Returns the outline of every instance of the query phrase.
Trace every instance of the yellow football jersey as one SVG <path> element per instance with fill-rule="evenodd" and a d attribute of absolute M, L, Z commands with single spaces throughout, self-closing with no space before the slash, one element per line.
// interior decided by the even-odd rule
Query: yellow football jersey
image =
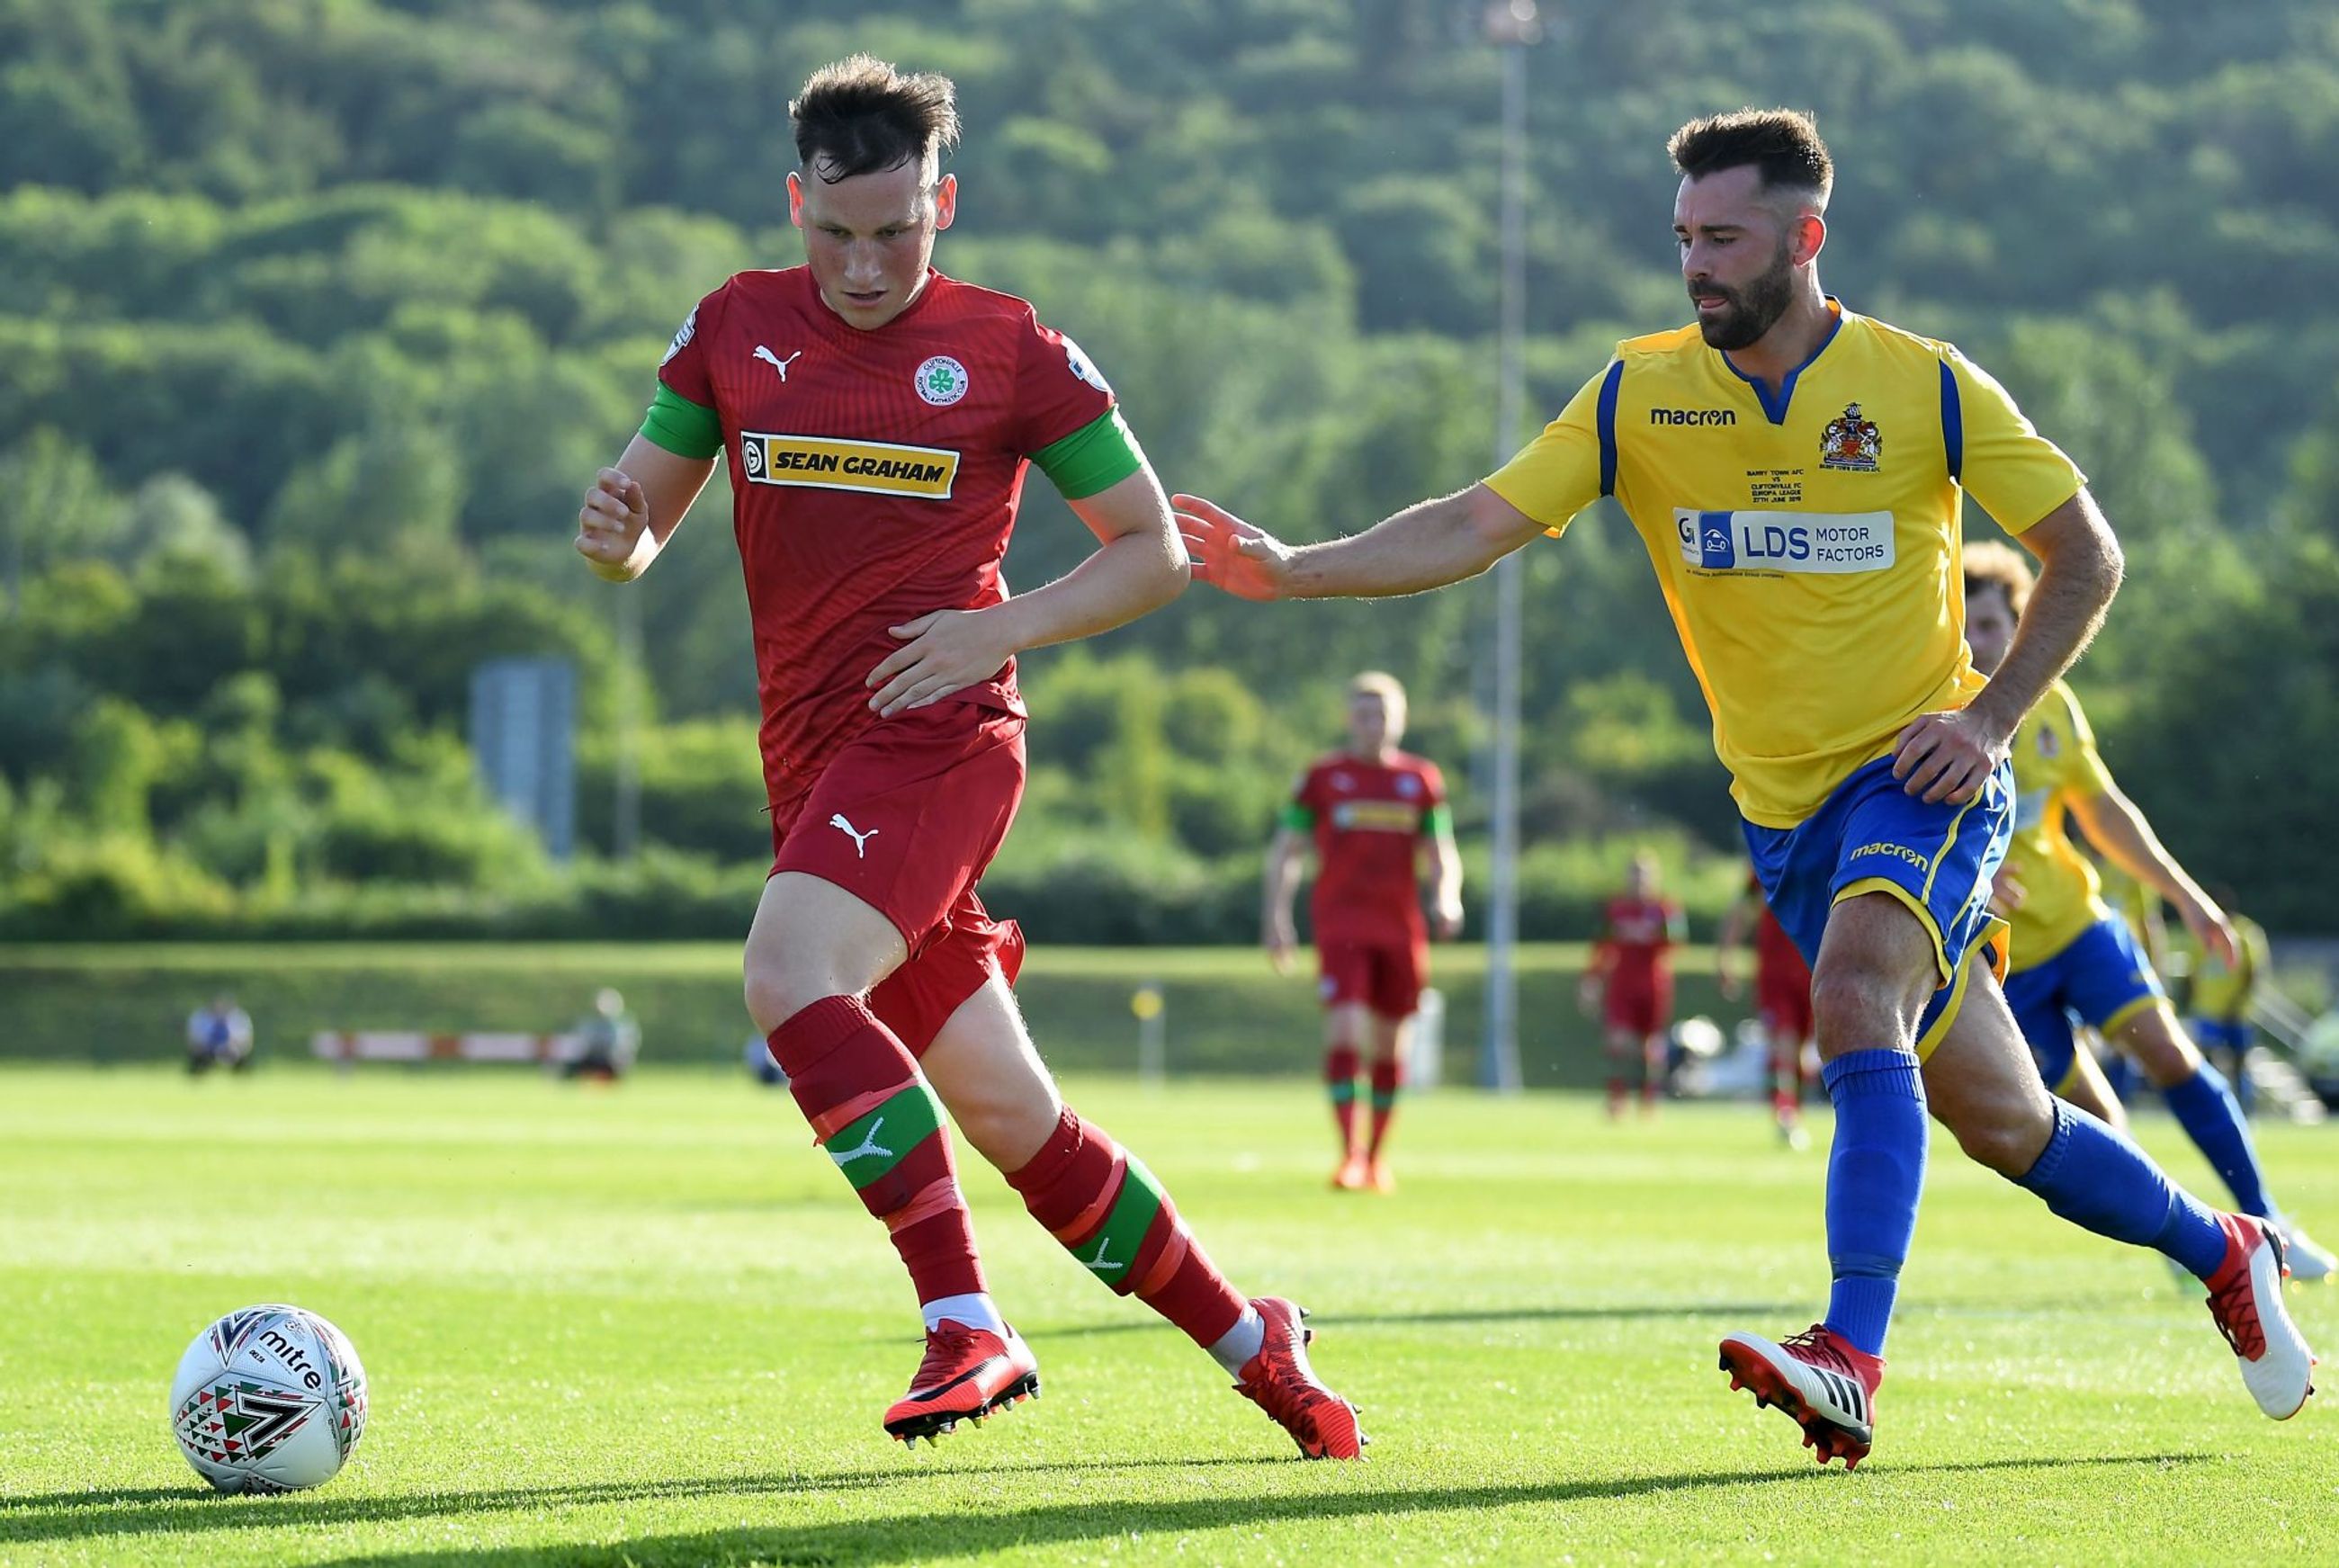
<path fill-rule="evenodd" d="M 2009 915 L 2009 967 L 2018 972 L 2052 958 L 2095 923 L 2110 917 L 2095 865 L 2069 838 L 2065 826 L 2069 800 L 2103 794 L 2112 783 L 2084 714 L 2068 685 L 2058 680 L 2051 685 L 2018 728 L 2011 748 L 2017 802 L 2014 833 L 2006 855 L 2005 873 L 2022 886 L 2022 902 Z"/>
<path fill-rule="evenodd" d="M 1853 313 L 1831 301 L 1837 326 L 1773 399 L 1690 327 L 1621 342 L 1615 358 L 1537 438 L 1486 482 L 1554 536 L 1599 496 L 1614 494 L 1641 535 L 1712 716 L 1714 741 L 1743 815 L 1764 827 L 1795 826 L 1859 765 L 1888 754 L 1898 731 L 1921 713 L 1962 707 L 1981 686 L 1963 640 L 1960 498 L 1969 488 L 1999 522 L 2018 533 L 2074 496 L 2086 480 L 2068 458 L 2032 429 L 2001 387 L 1949 347 Z"/>
<path fill-rule="evenodd" d="M 2245 1021 L 2255 990 L 2272 971 L 2270 944 L 2264 928 L 2245 916 L 2229 915 L 2239 941 L 2239 964 L 2229 966 L 2188 932 L 2185 943 L 2190 958 L 2190 981 L 2186 1007 L 2188 1015 L 2226 1022 Z"/>
<path fill-rule="evenodd" d="M 2108 910 L 2126 923 L 2156 971 L 2167 976 L 2167 934 L 2162 912 L 2160 894 L 2097 853 L 2090 856 L 2101 885 L 2098 896 Z"/>

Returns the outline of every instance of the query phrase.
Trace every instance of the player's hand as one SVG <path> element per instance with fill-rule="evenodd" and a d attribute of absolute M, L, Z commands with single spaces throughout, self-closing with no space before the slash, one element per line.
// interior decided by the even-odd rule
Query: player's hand
<path fill-rule="evenodd" d="M 628 564 L 650 520 L 646 499 L 640 484 L 620 469 L 605 467 L 586 494 L 578 517 L 579 531 L 574 546 L 588 561 L 597 574 L 614 581 L 629 580 Z"/>
<path fill-rule="evenodd" d="M 1236 597 L 1260 602 L 1288 597 L 1291 547 L 1203 498 L 1179 493 L 1170 499 L 1190 562 L 1190 575 Z"/>
<path fill-rule="evenodd" d="M 1278 975 L 1288 974 L 1292 970 L 1297 945 L 1296 932 L 1288 915 L 1280 919 L 1270 919 L 1263 925 L 1262 942 L 1271 966 Z"/>
<path fill-rule="evenodd" d="M 2010 867 L 2002 867 L 1993 881 L 1989 908 L 2001 917 L 2009 917 L 2020 909 L 2027 897 L 2027 889 Z"/>
<path fill-rule="evenodd" d="M 890 635 L 906 641 L 873 670 L 864 684 L 874 690 L 868 705 L 882 717 L 919 708 L 995 676 L 1018 650 L 1003 634 L 996 619 L 982 610 L 942 610 L 887 628 Z"/>
<path fill-rule="evenodd" d="M 1579 984 L 1578 998 L 1580 1010 L 1587 1018 L 1599 1016 L 1603 988 L 1602 983 L 1596 979 L 1588 977 Z"/>
<path fill-rule="evenodd" d="M 1905 727 L 1895 741 L 1893 775 L 1902 783 L 1905 793 L 1931 804 L 1964 804 L 1973 799 L 1994 769 L 2008 756 L 2010 737 L 1984 716 L 1971 709 L 1923 715 Z"/>
<path fill-rule="evenodd" d="M 2177 902 L 2180 916 L 2196 940 L 2230 969 L 2239 965 L 2240 945 L 2238 935 L 2228 916 L 2216 902 L 2204 896 L 2196 898 L 2189 895 Z"/>
<path fill-rule="evenodd" d="M 1720 993 L 1724 1000 L 1736 1001 L 1742 990 L 1742 981 L 1734 967 L 1717 962 L 1716 978 Z"/>
<path fill-rule="evenodd" d="M 1438 903 L 1432 914 L 1434 933 L 1438 940 L 1451 942 L 1460 937 L 1464 923 L 1464 909 L 1458 897 Z"/>

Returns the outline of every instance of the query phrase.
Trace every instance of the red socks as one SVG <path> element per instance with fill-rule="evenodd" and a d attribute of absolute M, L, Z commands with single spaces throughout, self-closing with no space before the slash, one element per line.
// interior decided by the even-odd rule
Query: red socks
<path fill-rule="evenodd" d="M 857 997 L 830 996 L 804 1008 L 768 1035 L 769 1050 L 789 1077 L 791 1091 L 827 1154 L 855 1188 L 870 1213 L 884 1221 L 923 1303 L 951 1296 L 982 1294 L 985 1287 L 939 1104 L 919 1074 L 912 1055 Z"/>
<path fill-rule="evenodd" d="M 1353 1149 L 1358 1146 L 1355 1081 L 1359 1070 L 1359 1053 L 1354 1046 L 1343 1043 L 1328 1047 L 1326 1059 L 1326 1078 L 1343 1149 Z"/>
<path fill-rule="evenodd" d="M 1246 1305 L 1194 1240 L 1163 1188 L 1140 1162 L 1067 1106 L 1054 1132 L 1028 1163 L 1006 1178 L 1034 1218 L 1116 1294 L 1137 1296 L 1207 1349 L 1234 1328 Z"/>
<path fill-rule="evenodd" d="M 1378 1158 L 1390 1122 L 1401 1081 L 1401 1065 L 1396 1060 L 1377 1060 L 1371 1066 L 1371 1096 L 1372 1112 L 1369 1153 L 1372 1158 Z"/>

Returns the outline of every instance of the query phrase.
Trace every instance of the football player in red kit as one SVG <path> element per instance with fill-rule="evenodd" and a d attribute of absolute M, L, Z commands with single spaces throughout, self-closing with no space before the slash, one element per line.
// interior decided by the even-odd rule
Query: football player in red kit
<path fill-rule="evenodd" d="M 1654 855 L 1643 850 L 1630 862 L 1624 891 L 1609 903 L 1583 985 L 1584 1007 L 1601 1017 L 1610 1064 L 1606 1105 L 1612 1118 L 1622 1116 L 1628 1097 L 1627 1063 L 1637 1055 L 1640 1062 L 1639 1097 L 1643 1116 L 1652 1114 L 1664 1080 L 1673 999 L 1669 951 L 1685 938 L 1682 907 L 1659 894 L 1659 866 Z"/>
<path fill-rule="evenodd" d="M 938 163 L 958 133 L 952 84 L 863 55 L 815 72 L 789 110 L 801 166 L 787 178 L 790 219 L 804 235 L 805 266 L 739 273 L 701 300 L 673 340 L 642 431 L 586 495 L 577 546 L 601 577 L 629 582 L 648 567 L 721 459 L 727 462 L 752 621 L 775 855 L 745 950 L 746 1006 L 826 1154 L 891 1235 L 923 1309 L 926 1356 L 883 1425 L 897 1439 L 931 1438 L 1038 1391 L 1037 1360 L 988 1296 L 943 1109 L 1083 1267 L 1119 1294 L 1137 1296 L 1205 1347 L 1309 1456 L 1358 1455 L 1355 1411 L 1313 1376 L 1298 1308 L 1280 1297 L 1247 1298 L 1225 1281 L 1148 1168 L 1065 1104 L 1028 1037 L 1010 989 L 1023 951 L 1015 925 L 991 918 L 973 891 L 1014 815 L 1024 784 L 1023 714 L 1013 656 L 1119 626 L 1177 597 L 1188 567 L 1165 498 L 1097 368 L 1021 300 L 952 281 L 930 266 L 936 233 L 952 222 L 958 186 Z M 1000 568 L 1029 466 L 1045 472 L 1100 544 L 1061 579 L 1011 597 Z"/>
<path fill-rule="evenodd" d="M 1393 676 L 1369 671 L 1356 677 L 1348 687 L 1349 747 L 1318 760 L 1301 776 L 1268 853 L 1262 903 L 1263 943 L 1278 971 L 1288 968 L 1297 942 L 1291 910 L 1306 849 L 1311 838 L 1319 862 L 1310 908 L 1326 1019 L 1327 1077 L 1343 1153 L 1332 1184 L 1342 1189 L 1394 1190 L 1384 1148 L 1401 1081 L 1406 1024 L 1416 1011 L 1427 971 L 1427 927 L 1422 909 L 1422 870 L 1426 860 L 1436 935 L 1451 940 L 1462 927 L 1461 868 L 1441 774 L 1432 763 L 1396 749 L 1406 724 L 1406 693 Z M 1368 1039 L 1371 1115 L 1368 1133 L 1357 1124 L 1356 1083 Z"/>
<path fill-rule="evenodd" d="M 1769 1057 L 1772 1108 L 1781 1143 L 1798 1150 L 1807 1147 L 1809 1139 L 1801 1122 L 1801 1103 L 1809 1080 L 1803 1063 L 1804 1047 L 1812 1039 L 1811 971 L 1763 899 L 1758 877 L 1750 874 L 1746 894 L 1729 912 L 1717 945 L 1718 979 L 1724 997 L 1736 997 L 1741 986 L 1734 955 L 1751 933 L 1754 953 L 1754 1000 Z"/>

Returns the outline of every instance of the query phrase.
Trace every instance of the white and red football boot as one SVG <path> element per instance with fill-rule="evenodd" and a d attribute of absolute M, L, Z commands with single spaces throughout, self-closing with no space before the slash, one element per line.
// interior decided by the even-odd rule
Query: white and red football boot
<path fill-rule="evenodd" d="M 1819 1324 L 1779 1344 L 1752 1334 L 1732 1334 L 1720 1343 L 1721 1368 L 1730 1375 L 1732 1390 L 1752 1389 L 1759 1407 L 1776 1405 L 1802 1427 L 1804 1445 L 1813 1449 L 1820 1465 L 1841 1457 L 1850 1471 L 1869 1455 L 1873 1441 L 1874 1401 L 1885 1365 Z"/>
<path fill-rule="evenodd" d="M 2206 1283 L 2211 1315 L 2238 1358 L 2243 1380 L 2265 1415 L 2281 1421 L 2295 1415 L 2314 1390 L 2310 1380 L 2316 1360 L 2287 1311 L 2282 1294 L 2286 1274 L 2283 1238 L 2277 1228 L 2247 1216 L 2226 1214 L 2219 1218 L 2227 1238 L 2227 1256 Z"/>

